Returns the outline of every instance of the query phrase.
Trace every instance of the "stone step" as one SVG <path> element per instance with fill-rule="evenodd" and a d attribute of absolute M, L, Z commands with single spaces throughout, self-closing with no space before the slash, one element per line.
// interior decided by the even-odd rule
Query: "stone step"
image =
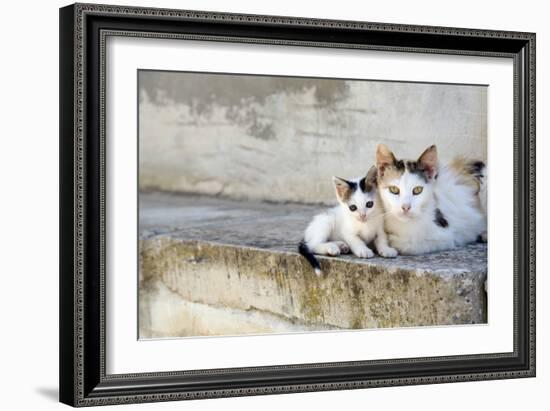
<path fill-rule="evenodd" d="M 487 322 L 486 296 L 485 292 L 487 249 L 485 244 L 474 244 L 456 250 L 419 256 L 400 256 L 394 259 L 374 258 L 366 260 L 349 256 L 319 257 L 324 273 L 323 277 L 317 277 L 307 262 L 295 251 L 304 229 L 312 216 L 323 208 L 311 205 L 240 202 L 219 198 L 151 192 L 140 194 L 140 334 L 141 338 L 251 333 L 286 332 L 337 329 L 352 329 L 427 326 L 480 323 Z"/>
<path fill-rule="evenodd" d="M 251 308 L 245 310 L 188 301 L 159 281 L 146 284 L 140 292 L 140 338 L 160 338 L 190 336 L 204 336 L 221 335 L 230 336 L 246 334 L 260 334 L 334 330 L 338 327 L 315 324 L 309 324 L 257 309 Z"/>

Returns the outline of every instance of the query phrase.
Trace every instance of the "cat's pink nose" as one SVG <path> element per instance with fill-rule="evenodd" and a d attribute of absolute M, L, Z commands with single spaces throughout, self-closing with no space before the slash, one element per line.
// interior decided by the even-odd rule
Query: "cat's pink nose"
<path fill-rule="evenodd" d="M 410 208 L 411 210 L 411 205 L 408 203 L 404 204 L 403 203 L 401 207 L 402 209 L 405 213 L 409 212 Z"/>

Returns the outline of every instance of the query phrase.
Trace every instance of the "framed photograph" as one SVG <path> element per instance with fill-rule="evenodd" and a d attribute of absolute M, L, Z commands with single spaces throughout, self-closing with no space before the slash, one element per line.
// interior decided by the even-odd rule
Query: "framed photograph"
<path fill-rule="evenodd" d="M 60 400 L 69 405 L 82 406 L 529 377 L 535 376 L 535 34 L 530 33 L 83 4 L 72 5 L 60 9 L 60 234 Z"/>

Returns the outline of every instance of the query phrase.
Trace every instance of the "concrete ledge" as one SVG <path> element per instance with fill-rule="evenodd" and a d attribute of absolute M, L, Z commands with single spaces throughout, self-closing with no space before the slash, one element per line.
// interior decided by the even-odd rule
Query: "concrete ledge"
<path fill-rule="evenodd" d="M 471 245 L 458 250 L 421 256 L 363 260 L 348 256 L 320 259 L 325 275 L 318 279 L 304 259 L 294 251 L 306 224 L 317 210 L 315 206 L 285 204 L 239 203 L 221 199 L 149 193 L 140 195 L 140 277 L 142 294 L 140 298 L 140 337 L 150 337 L 304 331 L 309 330 L 374 328 L 486 323 L 486 298 L 484 286 L 486 278 L 486 246 L 481 244 Z M 160 312 L 172 312 L 172 318 L 163 322 Z M 158 292 L 159 287 L 165 289 L 164 294 Z"/>

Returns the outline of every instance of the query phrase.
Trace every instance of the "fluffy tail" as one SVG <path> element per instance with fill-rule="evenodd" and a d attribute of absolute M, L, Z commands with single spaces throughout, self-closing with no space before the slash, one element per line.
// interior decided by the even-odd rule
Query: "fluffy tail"
<path fill-rule="evenodd" d="M 484 162 L 479 160 L 469 160 L 462 158 L 457 158 L 450 164 L 460 178 L 461 183 L 473 187 L 479 203 L 479 207 L 485 219 L 487 218 L 487 168 Z M 487 232 L 486 230 L 478 236 L 478 241 L 483 242 L 487 242 Z"/>
<path fill-rule="evenodd" d="M 315 272 L 316 275 L 320 276 L 322 273 L 321 268 L 319 262 L 315 256 L 309 249 L 305 241 L 301 241 L 299 244 L 298 249 L 299 253 L 308 261 L 313 268 Z"/>
<path fill-rule="evenodd" d="M 479 171 L 479 175 L 480 185 L 478 194 L 480 203 L 481 209 L 485 218 L 485 222 L 487 225 L 487 169 L 484 163 Z M 487 242 L 487 229 L 480 235 L 481 242 Z"/>
<path fill-rule="evenodd" d="M 465 170 L 477 184 L 478 189 L 477 192 L 482 212 L 486 215 L 487 213 L 487 170 L 485 163 L 482 161 L 471 160 L 465 164 Z"/>
<path fill-rule="evenodd" d="M 479 176 L 480 186 L 479 193 L 480 203 L 483 211 L 486 216 L 487 214 L 487 170 L 486 166 L 482 162 L 482 165 L 479 170 Z"/>

